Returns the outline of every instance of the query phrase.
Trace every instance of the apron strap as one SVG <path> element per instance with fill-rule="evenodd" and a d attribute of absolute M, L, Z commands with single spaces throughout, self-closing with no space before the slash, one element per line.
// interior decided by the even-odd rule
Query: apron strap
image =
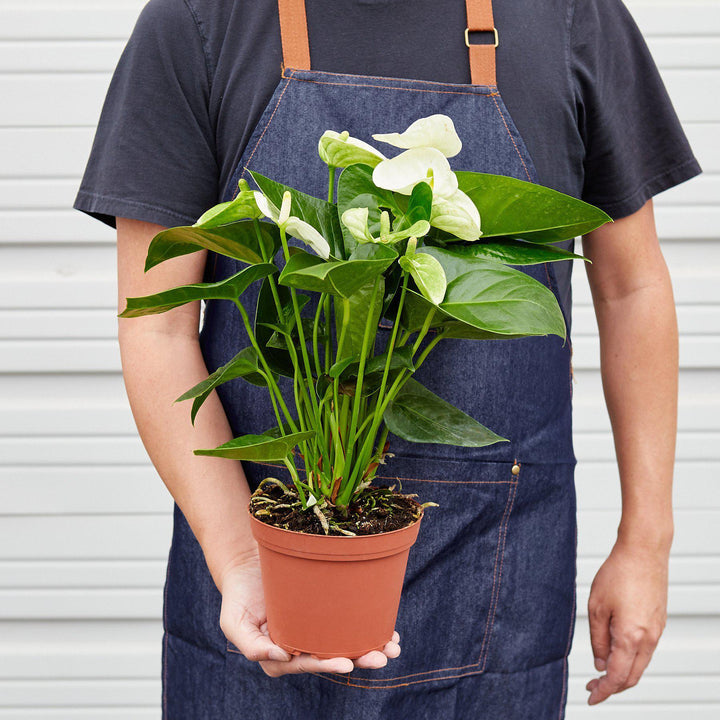
<path fill-rule="evenodd" d="M 492 0 L 466 0 L 467 16 L 468 25 L 465 31 L 465 42 L 469 50 L 469 55 L 472 84 L 481 85 L 496 86 L 496 48 L 498 44 L 498 34 L 494 24 L 492 4 Z M 494 33 L 494 44 L 470 44 L 468 33 L 474 31 L 484 31 Z"/>
<path fill-rule="evenodd" d="M 465 42 L 468 47 L 472 84 L 496 86 L 496 69 L 495 50 L 498 44 L 498 37 L 493 18 L 492 0 L 466 0 L 467 21 L 468 25 L 465 31 Z M 283 68 L 288 67 L 310 71 L 310 57 L 305 4 L 304 0 L 278 0 L 283 56 Z M 470 44 L 469 33 L 476 31 L 494 32 L 495 44 Z"/>
<path fill-rule="evenodd" d="M 310 70 L 310 58 L 306 16 L 304 0 L 278 0 L 279 15 L 283 55 L 283 68 L 288 67 L 306 70 Z"/>

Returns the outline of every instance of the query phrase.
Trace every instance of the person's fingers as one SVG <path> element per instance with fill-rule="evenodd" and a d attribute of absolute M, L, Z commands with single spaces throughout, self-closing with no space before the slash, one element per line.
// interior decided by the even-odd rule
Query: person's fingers
<path fill-rule="evenodd" d="M 646 669 L 652 657 L 655 648 L 655 644 L 648 640 L 642 642 L 639 649 L 632 666 L 625 686 L 622 690 L 636 686 L 642 675 Z"/>
<path fill-rule="evenodd" d="M 625 688 L 632 667 L 638 652 L 640 637 L 636 631 L 621 625 L 611 626 L 611 645 L 607 663 L 607 671 L 605 675 L 601 676 L 591 692 L 587 703 L 591 705 L 601 702 L 611 695 Z"/>
<path fill-rule="evenodd" d="M 288 662 L 281 662 L 270 660 L 260 661 L 260 665 L 265 673 L 271 677 L 278 677 L 285 674 L 295 674 L 311 672 L 329 672 L 344 673 L 352 671 L 354 667 L 353 661 L 348 658 L 338 658 L 322 659 L 314 658 L 307 653 L 303 653 L 294 657 Z"/>
<path fill-rule="evenodd" d="M 392 640 L 387 643 L 382 650 L 373 651 L 354 660 L 355 666 L 357 667 L 375 669 L 386 666 L 388 658 L 394 658 L 400 655 L 401 649 L 399 643 L 399 635 L 396 630 L 392 635 Z"/>
<path fill-rule="evenodd" d="M 591 595 L 588 601 L 588 614 L 590 633 L 590 637 L 593 654 L 595 667 L 597 670 L 602 671 L 606 669 L 610 646 L 610 609 L 597 600 L 596 601 L 591 591 Z"/>

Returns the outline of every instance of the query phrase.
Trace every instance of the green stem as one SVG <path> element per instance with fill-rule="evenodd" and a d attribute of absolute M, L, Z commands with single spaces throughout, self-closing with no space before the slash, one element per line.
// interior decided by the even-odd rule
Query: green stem
<path fill-rule="evenodd" d="M 334 194 L 335 174 L 336 170 L 336 166 L 328 166 L 329 172 L 328 195 L 328 202 L 331 203 L 333 202 Z"/>
<path fill-rule="evenodd" d="M 359 362 L 358 373 L 353 401 L 352 413 L 349 431 L 347 435 L 346 464 L 351 466 L 354 452 L 354 444 L 353 440 L 356 431 L 362 398 L 362 392 L 366 359 L 370 343 L 370 336 L 372 332 L 374 338 L 374 314 L 372 310 L 375 306 L 376 297 L 379 286 L 379 277 L 376 277 L 374 283 L 369 305 L 371 309 L 367 317 L 364 332 Z"/>
<path fill-rule="evenodd" d="M 271 392 L 275 392 L 288 424 L 291 428 L 293 433 L 297 432 L 297 428 L 289 411 L 282 395 L 275 381 L 272 373 L 260 349 L 251 326 L 247 313 L 239 299 L 234 302 L 240 312 L 249 338 L 252 345 L 256 352 L 266 374 Z M 280 428 L 282 429 L 284 423 L 280 422 Z"/>
<path fill-rule="evenodd" d="M 320 436 L 319 413 L 316 395 L 314 391 L 314 385 L 311 367 L 307 351 L 306 342 L 296 293 L 294 288 L 290 288 L 290 292 L 295 320 L 297 327 L 301 354 L 306 375 L 304 382 L 299 383 L 306 400 L 309 398 L 309 403 L 312 410 L 312 425 L 316 433 Z M 286 262 L 289 262 L 289 251 L 286 234 L 283 227 L 279 227 L 283 250 Z"/>

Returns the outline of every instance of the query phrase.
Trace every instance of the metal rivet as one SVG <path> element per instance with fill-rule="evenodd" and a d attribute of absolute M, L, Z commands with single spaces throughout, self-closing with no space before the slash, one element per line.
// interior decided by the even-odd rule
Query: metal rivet
<path fill-rule="evenodd" d="M 513 475 L 519 475 L 520 469 L 520 465 L 518 464 L 514 464 L 511 471 Z"/>

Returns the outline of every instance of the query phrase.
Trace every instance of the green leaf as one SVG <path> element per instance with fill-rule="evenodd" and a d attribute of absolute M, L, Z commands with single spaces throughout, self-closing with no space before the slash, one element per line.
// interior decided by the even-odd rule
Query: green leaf
<path fill-rule="evenodd" d="M 436 306 L 443 300 L 446 290 L 447 283 L 445 273 L 442 265 L 436 258 L 426 253 L 416 253 L 411 256 L 406 255 L 399 258 L 399 263 L 403 269 L 410 273 L 422 295 Z"/>
<path fill-rule="evenodd" d="M 131 318 L 162 313 L 193 301 L 215 299 L 237 300 L 248 287 L 252 283 L 277 271 L 276 265 L 264 263 L 248 267 L 226 279 L 215 283 L 203 283 L 181 286 L 149 296 L 127 298 L 127 308 L 118 316 L 124 318 Z"/>
<path fill-rule="evenodd" d="M 318 231 L 329 243 L 332 255 L 341 257 L 342 233 L 335 205 L 326 201 L 304 193 L 296 189 L 277 182 L 254 171 L 249 171 L 264 194 L 277 208 L 281 208 L 284 191 L 289 191 L 292 199 L 291 205 L 292 215 L 308 223 Z"/>
<path fill-rule="evenodd" d="M 507 440 L 487 428 L 451 404 L 440 398 L 413 379 L 408 379 L 385 411 L 383 418 L 389 430 L 397 436 L 410 442 L 444 444 L 468 447 L 481 447 Z"/>
<path fill-rule="evenodd" d="M 440 306 L 447 314 L 477 328 L 503 334 L 543 335 L 555 334 L 565 340 L 566 330 L 562 312 L 552 291 L 525 273 L 496 263 L 487 262 L 488 268 L 474 270 L 458 277 L 449 283 L 444 300 Z"/>
<path fill-rule="evenodd" d="M 527 336 L 523 334 L 500 334 L 480 329 L 456 319 L 446 313 L 419 294 L 408 289 L 406 295 L 401 318 L 401 326 L 412 333 L 421 329 L 429 312 L 434 309 L 433 319 L 430 326 L 433 330 L 442 331 L 446 338 L 471 339 L 509 339 Z"/>
<path fill-rule="evenodd" d="M 257 354 L 253 347 L 246 347 L 227 363 L 220 367 L 205 380 L 199 383 L 178 398 L 176 402 L 192 399 L 194 400 L 191 412 L 191 420 L 193 424 L 200 408 L 215 388 L 231 380 L 242 377 L 252 384 L 260 386 L 267 386 L 266 376 L 261 368 Z"/>
<path fill-rule="evenodd" d="M 349 297 L 388 268 L 397 257 L 397 253 L 389 247 L 375 244 L 365 244 L 359 246 L 348 261 L 326 261 L 314 255 L 297 253 L 289 259 L 278 280 L 281 285 L 318 292 L 323 292 L 344 297 Z"/>
<path fill-rule="evenodd" d="M 375 186 L 372 180 L 373 168 L 365 164 L 357 163 L 343 169 L 338 180 L 337 203 L 337 215 L 338 219 L 348 209 L 358 207 L 369 207 L 368 226 L 371 233 L 374 237 L 380 236 L 380 208 L 385 207 L 391 210 L 394 215 L 402 215 L 393 193 Z M 345 252 L 343 257 L 347 257 L 358 245 L 357 241 L 347 228 L 341 226 Z"/>
<path fill-rule="evenodd" d="M 528 265 L 565 260 L 578 259 L 592 262 L 583 256 L 553 245 L 543 245 L 526 241 L 507 238 L 503 238 L 502 242 L 490 243 L 480 241 L 467 245 L 453 245 L 452 252 L 462 256 L 479 258 L 498 262 L 510 265 Z"/>
<path fill-rule="evenodd" d="M 158 233 L 150 243 L 146 260 L 145 272 L 168 259 L 196 252 L 202 249 L 207 249 L 228 257 L 250 264 L 263 263 L 263 249 L 268 259 L 272 259 L 280 246 L 280 236 L 278 227 L 268 222 L 258 222 L 263 243 L 262 249 L 259 243 L 253 220 L 245 220 L 210 229 L 188 226 L 169 228 Z"/>
<path fill-rule="evenodd" d="M 199 449 L 194 451 L 195 455 L 222 457 L 240 460 L 260 462 L 281 461 L 289 454 L 298 443 L 311 439 L 314 435 L 314 431 L 306 431 L 275 438 L 268 435 L 254 435 L 250 434 L 236 438 L 213 449 Z"/>
<path fill-rule="evenodd" d="M 541 243 L 561 241 L 585 234 L 610 221 L 611 217 L 598 208 L 571 196 L 541 185 L 505 176 L 464 171 L 456 171 L 459 188 L 470 197 L 480 212 L 483 238 L 498 236 L 511 236 Z"/>

